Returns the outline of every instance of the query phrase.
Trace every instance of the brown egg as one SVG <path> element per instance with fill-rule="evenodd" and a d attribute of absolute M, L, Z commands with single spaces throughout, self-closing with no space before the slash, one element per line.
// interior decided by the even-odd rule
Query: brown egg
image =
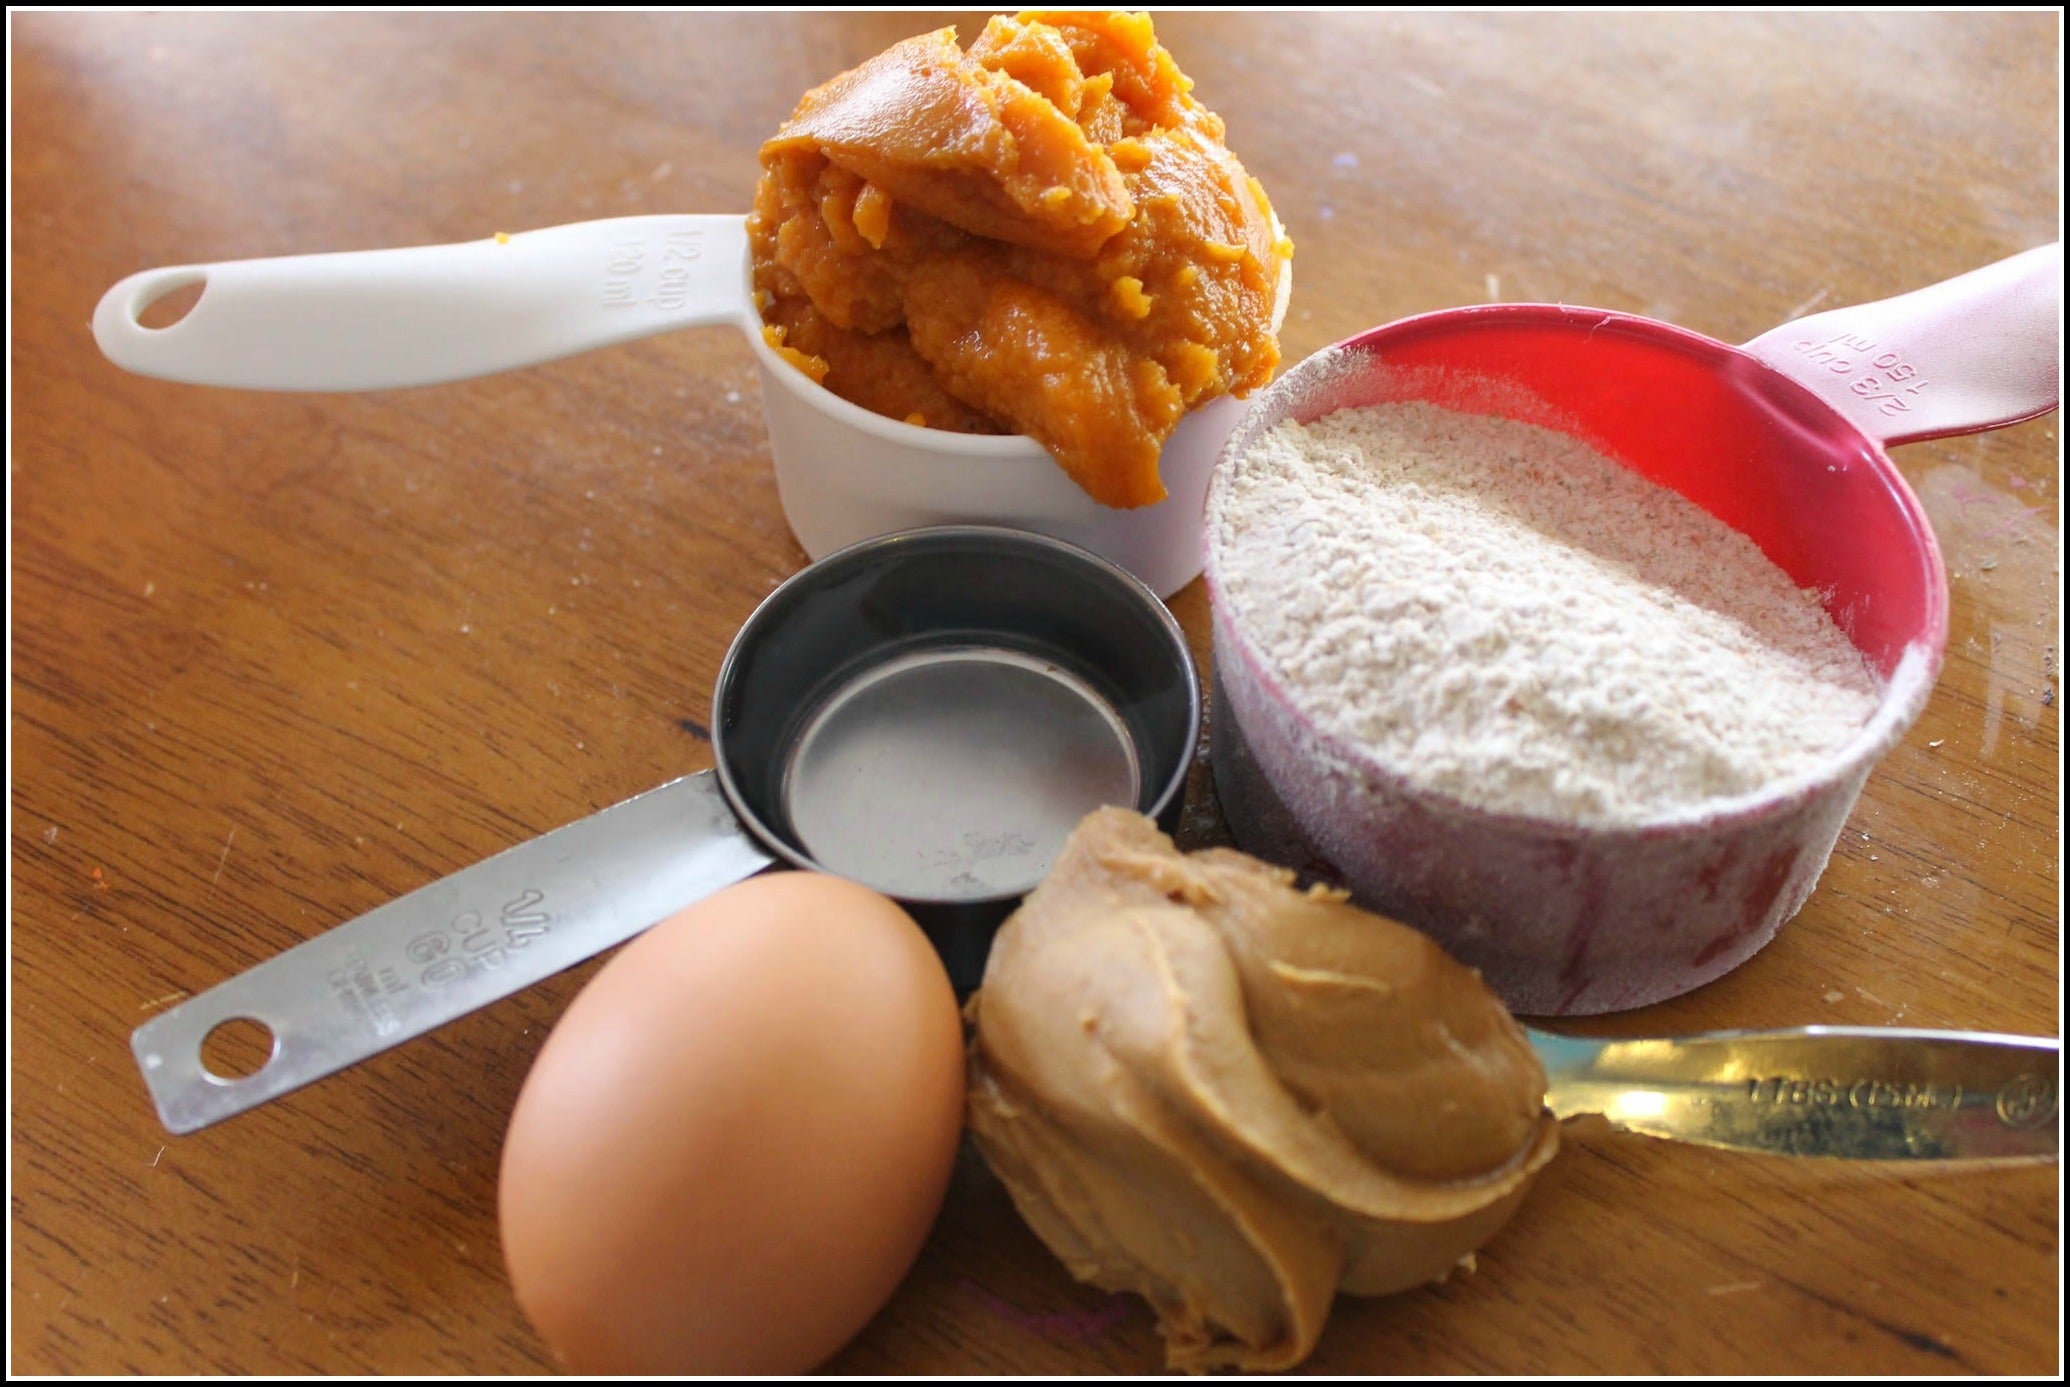
<path fill-rule="evenodd" d="M 831 1356 L 886 1302 L 918 1254 L 945 1192 L 959 1136 L 963 1098 L 962 1032 L 954 991 L 924 934 L 892 900 L 836 877 L 782 872 L 741 883 L 677 914 L 628 945 L 580 994 L 551 1034 L 521 1092 L 504 1146 L 499 1201 L 505 1257 L 520 1305 L 564 1367 L 582 1373 L 716 1374 L 805 1372 Z"/>

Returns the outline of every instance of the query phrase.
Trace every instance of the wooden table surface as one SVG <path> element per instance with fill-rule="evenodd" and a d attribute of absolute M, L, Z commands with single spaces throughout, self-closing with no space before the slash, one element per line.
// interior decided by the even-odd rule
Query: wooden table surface
<path fill-rule="evenodd" d="M 755 602 L 805 560 L 778 510 L 749 351 L 728 331 L 689 332 L 469 384 L 347 397 L 195 389 L 124 375 L 98 356 L 86 320 L 105 287 L 148 265 L 438 242 L 619 214 L 745 209 L 762 140 L 808 87 L 935 20 L 921 15 L 120 15 L 13 15 L 12 1368 L 28 1372 L 531 1372 L 550 1365 L 507 1290 L 494 1220 L 503 1126 L 532 1056 L 594 963 L 240 1119 L 178 1139 L 159 1128 L 126 1044 L 146 1016 L 397 894 L 711 760 L 700 732 L 721 652 Z M 2055 238 L 2059 207 L 2058 15 L 1169 15 L 1159 31 L 1274 198 L 1299 246 L 1287 359 L 1396 316 L 1496 296 L 1639 311 L 1737 342 L 1794 315 L 1917 287 Z M 2061 1364 L 2058 1169 L 1927 1171 L 1776 1160 L 1602 1136 L 1571 1144 L 1468 1278 L 1383 1301 L 1341 1301 L 1309 1368 L 1370 1373 L 2050 1373 Z M 1832 1022 L 2059 1033 L 2059 446 L 2054 415 L 1994 434 L 1896 450 L 1944 546 L 1954 603 L 1947 665 L 1923 718 L 1874 774 L 1815 896 L 1762 956 L 1691 997 L 1591 1024 L 1609 1034 Z M 894 1302 L 831 1366 L 850 1372 L 1150 1371 L 1163 1360 L 1147 1311 L 1070 1281 L 968 1149 L 930 1244 Z M 1207 611 L 1198 582 L 1171 604 L 1198 643 Z"/>

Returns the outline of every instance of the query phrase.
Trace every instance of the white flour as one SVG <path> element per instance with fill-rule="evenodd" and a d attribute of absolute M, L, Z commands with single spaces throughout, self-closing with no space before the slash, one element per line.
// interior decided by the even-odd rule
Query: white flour
<path fill-rule="evenodd" d="M 1679 495 L 1645 480 L 1571 436 L 1500 418 L 1404 403 L 1343 410 L 1310 425 L 1281 424 L 1238 462 L 1214 524 L 1220 585 L 1235 617 L 1303 713 L 1399 772 L 1483 808 L 1595 824 L 1629 824 L 1710 799 L 1746 793 L 1815 767 L 1865 724 L 1880 697 L 1876 677 L 1808 591 L 1801 591 L 1749 541 Z"/>

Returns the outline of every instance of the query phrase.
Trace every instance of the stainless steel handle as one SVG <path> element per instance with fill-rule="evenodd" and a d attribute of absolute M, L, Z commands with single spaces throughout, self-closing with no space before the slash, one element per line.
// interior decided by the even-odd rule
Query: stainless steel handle
<path fill-rule="evenodd" d="M 2047 1038 L 1961 1032 L 1813 1026 L 1787 1030 L 1728 1032 L 1658 1039 L 1596 1040 L 1530 1032 L 1548 1073 L 1547 1106 L 1560 1117 L 1600 1113 L 1617 1126 L 1647 1135 L 1712 1146 L 1801 1156 L 1926 1160 L 2052 1159 L 2058 1155 L 2060 1042 Z"/>
<path fill-rule="evenodd" d="M 742 833 L 709 771 L 673 781 L 464 869 L 332 929 L 152 1019 L 134 1032 L 131 1045 L 165 1127 L 176 1133 L 190 1132 L 269 1101 L 504 997 L 632 937 L 673 912 L 769 865 L 772 859 Z M 243 1078 L 220 1078 L 203 1067 L 202 1043 L 217 1026 L 240 1017 L 262 1022 L 273 1034 L 273 1056 L 260 1070 Z"/>

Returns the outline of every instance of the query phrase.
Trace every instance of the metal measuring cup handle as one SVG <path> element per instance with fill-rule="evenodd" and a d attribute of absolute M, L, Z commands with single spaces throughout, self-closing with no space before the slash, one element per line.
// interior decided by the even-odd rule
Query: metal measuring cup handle
<path fill-rule="evenodd" d="M 639 934 L 676 909 L 767 868 L 774 859 L 743 833 L 710 771 L 684 776 L 424 886 L 317 936 L 155 1017 L 133 1032 L 131 1046 L 165 1127 L 185 1134 L 258 1106 L 514 993 Z M 222 1023 L 240 1019 L 261 1021 L 272 1033 L 272 1055 L 261 1069 L 245 1077 L 218 1077 L 203 1064 L 202 1043 Z"/>

